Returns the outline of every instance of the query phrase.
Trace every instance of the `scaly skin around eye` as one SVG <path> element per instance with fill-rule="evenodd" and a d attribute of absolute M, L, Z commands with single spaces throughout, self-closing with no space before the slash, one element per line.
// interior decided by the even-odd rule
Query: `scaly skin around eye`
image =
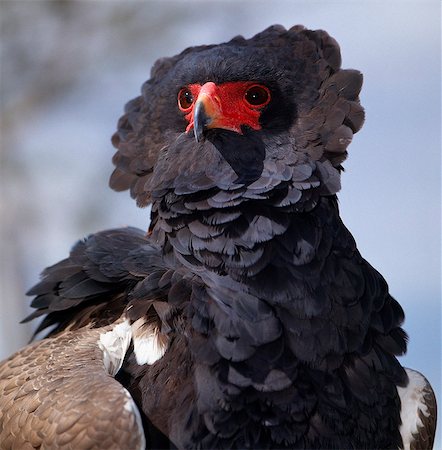
<path fill-rule="evenodd" d="M 185 114 L 185 118 L 189 124 L 186 129 L 188 133 L 194 126 L 196 105 L 204 103 L 204 112 L 207 118 L 206 129 L 213 128 L 227 129 L 242 134 L 243 126 L 256 130 L 261 129 L 260 117 L 262 110 L 271 102 L 271 92 L 266 86 L 248 81 L 222 83 L 218 85 L 213 82 L 208 82 L 203 85 L 195 83 L 183 87 L 178 94 L 178 107 Z"/>

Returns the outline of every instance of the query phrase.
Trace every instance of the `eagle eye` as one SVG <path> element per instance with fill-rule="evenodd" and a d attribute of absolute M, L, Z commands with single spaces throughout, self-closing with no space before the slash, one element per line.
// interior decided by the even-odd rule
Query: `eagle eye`
<path fill-rule="evenodd" d="M 254 85 L 249 87 L 245 93 L 244 96 L 245 101 L 252 107 L 262 107 L 266 105 L 270 102 L 270 92 L 268 88 L 262 85 Z"/>
<path fill-rule="evenodd" d="M 194 101 L 193 95 L 190 89 L 186 87 L 180 90 L 178 96 L 178 105 L 181 111 L 186 112 L 190 109 Z"/>

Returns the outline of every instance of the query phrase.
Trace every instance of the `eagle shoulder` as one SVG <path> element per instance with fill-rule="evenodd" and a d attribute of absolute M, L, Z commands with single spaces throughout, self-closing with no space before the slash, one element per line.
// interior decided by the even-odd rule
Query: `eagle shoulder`
<path fill-rule="evenodd" d="M 410 382 L 406 387 L 397 387 L 401 402 L 401 423 L 400 432 L 402 437 L 404 450 L 425 450 L 433 448 L 436 427 L 437 415 L 437 407 L 435 395 L 429 381 L 420 373 L 411 369 L 405 368 Z"/>
<path fill-rule="evenodd" d="M 26 320 L 45 315 L 44 319 L 38 327 L 37 332 L 53 327 L 46 338 L 25 347 L 0 364 L 0 440 L 2 450 L 15 448 L 112 449 L 145 449 L 146 439 L 140 412 L 133 397 L 117 375 L 126 357 L 132 354 L 140 365 L 149 365 L 161 358 L 169 347 L 169 339 L 161 330 L 162 311 L 167 315 L 167 308 L 162 307 L 162 291 L 158 286 L 162 274 L 168 272 L 158 249 L 141 230 L 130 227 L 99 232 L 89 236 L 75 245 L 66 259 L 45 270 L 41 281 L 28 292 L 35 297 L 32 303 L 35 310 Z"/>
<path fill-rule="evenodd" d="M 140 413 L 128 391 L 113 377 L 121 365 L 131 341 L 131 328 L 127 320 L 121 321 L 101 328 L 82 328 L 78 330 L 68 330 L 29 345 L 6 360 L 0 366 L 0 441 L 4 450 L 16 448 L 105 449 L 145 449 L 145 438 Z"/>
<path fill-rule="evenodd" d="M 67 258 L 44 270 L 41 281 L 26 293 L 35 297 L 30 305 L 36 310 L 23 320 L 25 322 L 41 316 L 45 316 L 35 333 L 56 325 L 52 333 L 68 328 L 72 330 L 93 324 L 95 328 L 113 323 L 122 315 L 128 304 L 128 294 L 139 282 L 144 280 L 160 263 L 160 251 L 146 236 L 143 231 L 130 227 L 107 230 L 91 235 L 75 244 Z"/>

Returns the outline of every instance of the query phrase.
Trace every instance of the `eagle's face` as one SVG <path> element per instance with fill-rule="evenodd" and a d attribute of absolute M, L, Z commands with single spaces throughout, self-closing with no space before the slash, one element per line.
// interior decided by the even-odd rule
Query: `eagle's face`
<path fill-rule="evenodd" d="M 201 51 L 197 55 L 189 54 L 185 57 L 171 74 L 182 86 L 178 92 L 178 107 L 182 111 L 187 123 L 186 131 L 194 130 L 198 142 L 207 130 L 228 130 L 241 134 L 251 131 L 265 130 L 271 132 L 287 130 L 293 121 L 296 108 L 296 86 L 291 77 L 294 70 L 300 73 L 300 61 L 284 70 L 284 62 L 279 55 L 273 55 L 258 45 L 251 46 L 228 43 Z"/>
<path fill-rule="evenodd" d="M 248 40 L 238 37 L 225 44 L 190 48 L 175 57 L 158 60 L 152 69 L 151 78 L 143 86 L 142 95 L 126 104 L 126 114 L 120 119 L 118 131 L 112 141 L 118 149 L 113 161 L 117 167 L 111 178 L 111 186 L 116 190 L 131 189 L 131 194 L 142 206 L 172 190 L 177 195 L 206 191 L 213 189 L 225 191 L 263 189 L 285 183 L 289 189 L 317 189 L 319 195 L 336 193 L 339 188 L 339 164 L 345 159 L 347 146 L 363 121 L 363 112 L 358 99 L 362 79 L 359 72 L 340 69 L 340 53 L 337 43 L 323 31 L 312 32 L 297 26 L 288 31 L 276 25 Z"/>
<path fill-rule="evenodd" d="M 262 110 L 272 101 L 272 94 L 266 85 L 250 81 L 240 81 L 217 84 L 211 82 L 191 84 L 181 89 L 178 95 L 178 107 L 185 115 L 188 124 L 186 131 L 194 130 L 195 137 L 198 142 L 203 139 L 207 130 L 230 130 L 237 133 L 242 134 L 250 129 L 255 131 L 262 129 Z"/>

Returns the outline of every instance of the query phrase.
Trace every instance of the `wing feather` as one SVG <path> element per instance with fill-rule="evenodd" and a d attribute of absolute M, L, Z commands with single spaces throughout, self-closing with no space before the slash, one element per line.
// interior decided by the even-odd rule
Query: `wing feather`
<path fill-rule="evenodd" d="M 408 368 L 406 369 L 409 380 L 407 387 L 398 387 L 398 392 L 401 399 L 401 418 L 402 424 L 400 430 L 403 442 L 403 450 L 425 450 L 432 449 L 435 437 L 437 417 L 437 410 L 436 397 L 428 380 L 420 373 L 414 370 Z"/>
<path fill-rule="evenodd" d="M 113 376 L 121 365 L 130 342 L 131 330 L 129 323 L 120 321 L 106 327 L 66 331 L 25 347 L 0 365 L 0 440 L 3 450 L 32 448 L 95 449 L 145 449 L 145 438 L 139 412 L 129 393 Z"/>

